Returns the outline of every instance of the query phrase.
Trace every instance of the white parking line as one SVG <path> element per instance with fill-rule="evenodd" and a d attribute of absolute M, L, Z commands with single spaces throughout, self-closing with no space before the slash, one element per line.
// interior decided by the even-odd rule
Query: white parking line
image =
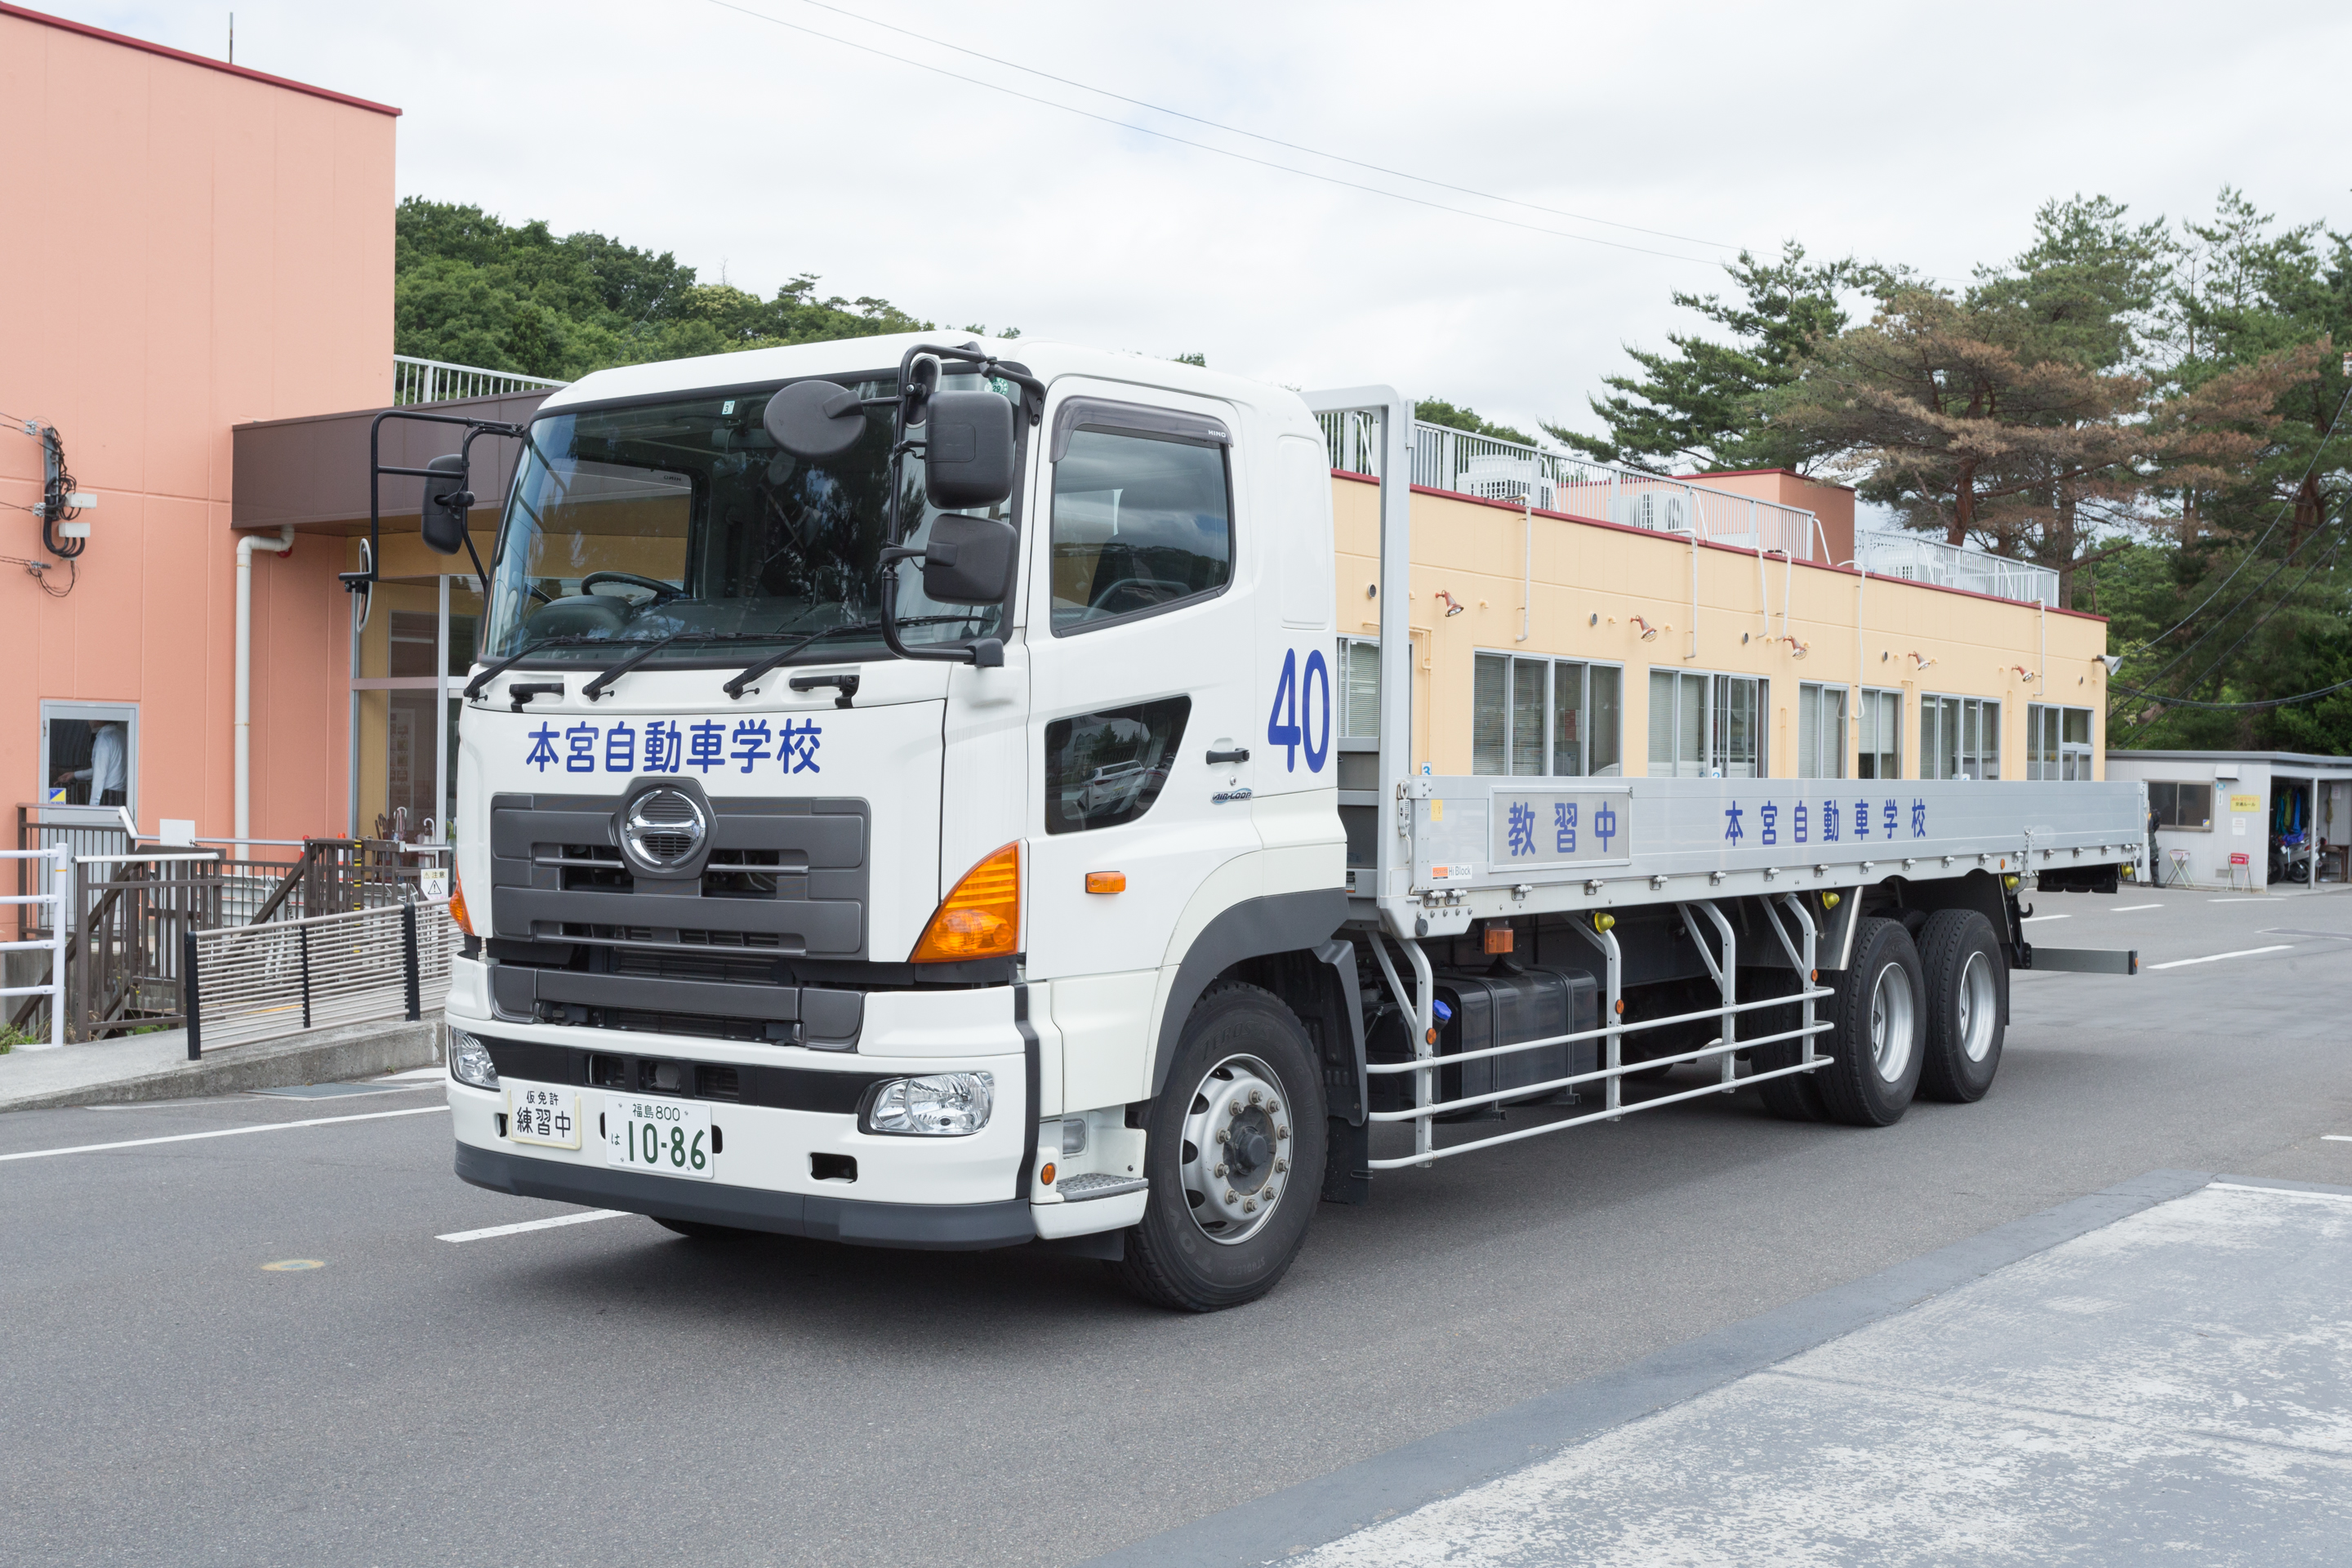
<path fill-rule="evenodd" d="M 523 1222 L 442 1235 L 436 1237 L 446 1242 L 459 1243 L 587 1223 L 623 1215 L 631 1211 L 593 1210 L 528 1222 Z"/>
<path fill-rule="evenodd" d="M 0 1154 L 0 1162 L 121 1149 L 289 1130 L 347 1122 L 445 1112 L 449 1109 L 446 1104 L 377 1112 L 269 1123 L 185 1134 Z"/>
<path fill-rule="evenodd" d="M 2352 1142 L 2352 1135 L 2336 1134 L 2322 1135 L 2322 1141 L 2329 1141 Z"/>
<path fill-rule="evenodd" d="M 2271 902 L 2271 895 L 2252 897 L 2230 897 L 2209 899 L 2208 902 L 2213 904 L 2249 902 Z"/>
<path fill-rule="evenodd" d="M 2021 923 L 2033 923 L 2039 921 L 2058 921 L 2072 918 L 2070 914 L 2059 913 L 2061 914 L 2040 915 L 2029 917 L 2021 917 Z"/>
<path fill-rule="evenodd" d="M 2120 906 L 2107 912 L 2131 912 L 2137 910 L 2142 910 L 2162 907 L 2161 902 L 2127 906 Z"/>
<path fill-rule="evenodd" d="M 2169 962 L 2163 963 L 2143 966 L 2145 970 L 2154 971 L 2202 963 L 2239 957 L 2257 955 L 2290 950 L 2294 944 L 2277 944 L 2249 950 L 2242 950 Z"/>

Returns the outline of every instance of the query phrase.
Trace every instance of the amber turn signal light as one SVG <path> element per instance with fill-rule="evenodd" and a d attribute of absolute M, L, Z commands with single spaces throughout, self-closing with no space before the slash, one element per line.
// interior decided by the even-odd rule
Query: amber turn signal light
<path fill-rule="evenodd" d="M 1482 929 L 1484 953 L 1489 955 L 1511 954 L 1514 951 L 1515 931 L 1511 926 L 1489 924 Z"/>
<path fill-rule="evenodd" d="M 910 957 L 911 963 L 945 963 L 1011 956 L 1019 952 L 1020 846 L 1015 840 L 988 856 L 966 872 L 933 913 Z"/>
<path fill-rule="evenodd" d="M 451 873 L 451 894 L 448 905 L 448 912 L 451 919 L 464 934 L 469 937 L 477 935 L 470 924 L 469 915 L 459 879 L 453 863 Z"/>
<path fill-rule="evenodd" d="M 1040 1179 L 1043 1184 L 1050 1186 L 1055 1184 L 1056 1176 L 1056 1167 L 1054 1163 L 1049 1162 L 1044 1164 L 1040 1172 Z"/>
<path fill-rule="evenodd" d="M 1127 879 L 1123 871 L 1088 872 L 1085 879 L 1086 891 L 1090 894 L 1112 894 L 1126 891 Z"/>

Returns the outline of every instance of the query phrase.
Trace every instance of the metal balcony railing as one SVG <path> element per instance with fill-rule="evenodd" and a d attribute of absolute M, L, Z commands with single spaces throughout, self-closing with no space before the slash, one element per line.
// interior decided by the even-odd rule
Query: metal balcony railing
<path fill-rule="evenodd" d="M 2059 575 L 2053 569 L 1911 534 L 1865 533 L 1857 541 L 1864 564 L 1872 574 L 1969 591 L 2000 598 L 2058 606 Z"/>
<path fill-rule="evenodd" d="M 1532 447 L 1417 421 L 1413 432 L 1413 484 L 1482 499 L 1528 502 L 1538 508 L 1700 539 L 1826 563 L 1826 544 L 1813 512 L 1671 478 L 1579 460 Z M 1321 415 L 1331 467 L 1376 477 L 1379 459 L 1375 423 L 1368 414 Z"/>
<path fill-rule="evenodd" d="M 457 399 L 507 395 L 538 389 L 555 389 L 569 384 L 565 382 L 397 354 L 394 355 L 395 377 L 394 405 L 399 406 Z"/>

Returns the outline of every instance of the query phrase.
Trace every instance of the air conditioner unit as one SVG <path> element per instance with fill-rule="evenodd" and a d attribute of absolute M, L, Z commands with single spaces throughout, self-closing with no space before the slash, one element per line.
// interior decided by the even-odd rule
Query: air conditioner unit
<path fill-rule="evenodd" d="M 1529 504 L 1546 510 L 1553 509 L 1553 487 L 1542 478 L 1538 465 L 1532 460 L 1500 457 L 1474 458 L 1465 462 L 1459 483 L 1461 492 L 1484 499 Z"/>
<path fill-rule="evenodd" d="M 1683 491 L 1660 488 L 1642 489 L 1618 496 L 1613 521 L 1656 531 L 1682 533 L 1692 531 L 1694 509 L 1691 497 Z"/>

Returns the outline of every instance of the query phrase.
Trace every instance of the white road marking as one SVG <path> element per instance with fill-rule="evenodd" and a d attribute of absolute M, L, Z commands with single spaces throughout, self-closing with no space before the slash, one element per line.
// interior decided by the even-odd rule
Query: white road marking
<path fill-rule="evenodd" d="M 2159 902 L 2128 906 L 2120 906 L 2107 912 L 2129 912 L 2152 909 L 2159 908 L 2163 905 Z"/>
<path fill-rule="evenodd" d="M 254 1125 L 193 1133 L 0 1154 L 0 1162 L 114 1150 L 374 1120 L 443 1112 L 449 1109 L 446 1104 L 384 1111 Z"/>
<path fill-rule="evenodd" d="M 2239 957 L 2256 955 L 2291 950 L 2294 944 L 2277 944 L 2249 950 L 2242 950 L 2142 966 L 2147 970 L 2154 971 L 2202 963 Z"/>
<path fill-rule="evenodd" d="M 570 1226 L 622 1216 L 631 1211 L 593 1210 L 533 1221 L 511 1224 L 442 1235 L 436 1237 L 446 1242 L 459 1243 Z"/>
<path fill-rule="evenodd" d="M 2032 923 L 2040 921 L 2058 921 L 2072 918 L 2070 914 L 2059 913 L 2061 914 L 2041 915 L 2030 917 L 2021 917 L 2021 923 Z"/>
<path fill-rule="evenodd" d="M 2249 902 L 2270 902 L 2272 895 L 2251 897 L 2231 897 L 2209 899 L 2208 902 L 2213 904 Z"/>
<path fill-rule="evenodd" d="M 2329 1135 L 2322 1135 L 2322 1141 L 2330 1141 L 2352 1142 L 2352 1135 L 2333 1134 Z"/>

